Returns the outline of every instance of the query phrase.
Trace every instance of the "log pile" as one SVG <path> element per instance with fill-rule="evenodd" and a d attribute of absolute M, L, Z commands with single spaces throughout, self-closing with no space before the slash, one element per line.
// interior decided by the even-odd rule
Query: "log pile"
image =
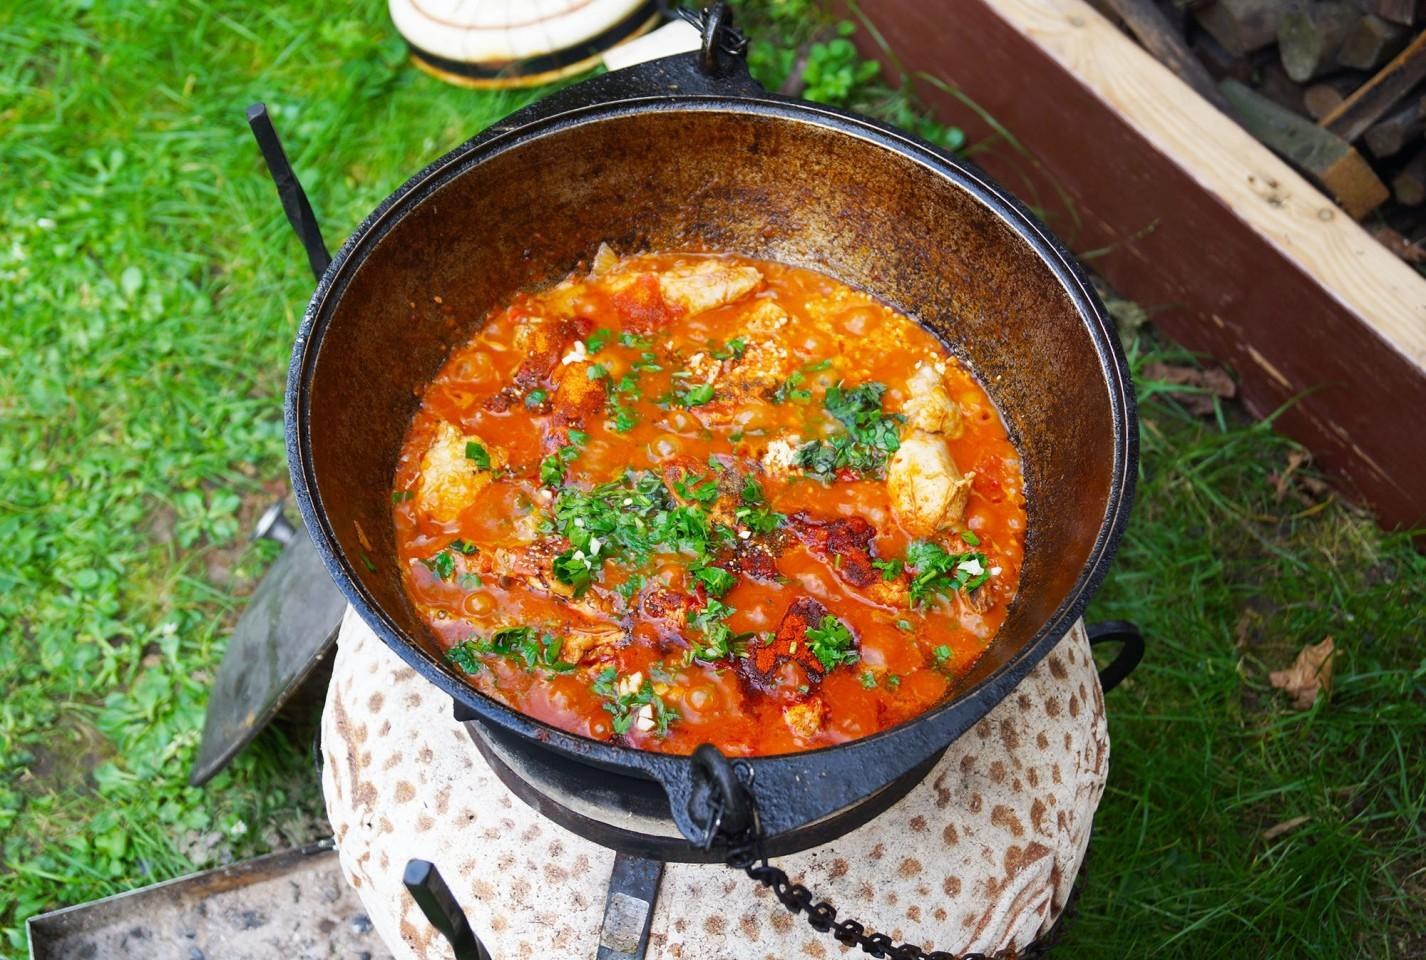
<path fill-rule="evenodd" d="M 1372 217 L 1370 224 L 1394 250 L 1411 260 L 1426 255 L 1415 243 L 1426 238 L 1426 31 L 1426 0 L 1090 0 L 1103 13 L 1122 26 L 1168 68 L 1324 189 L 1356 220 Z"/>

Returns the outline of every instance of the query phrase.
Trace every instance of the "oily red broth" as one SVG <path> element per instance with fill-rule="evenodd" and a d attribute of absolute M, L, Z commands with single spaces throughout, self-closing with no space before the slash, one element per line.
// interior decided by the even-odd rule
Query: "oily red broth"
<path fill-rule="evenodd" d="M 620 260 L 602 249 L 593 267 L 542 293 L 518 295 L 451 356 L 427 389 L 403 445 L 392 496 L 401 569 L 408 594 L 454 664 L 477 689 L 535 718 L 579 735 L 677 754 L 709 741 L 731 755 L 772 755 L 839 743 L 885 729 L 933 707 L 981 655 L 1003 620 L 1018 584 L 1026 517 L 1019 458 L 990 400 L 971 374 L 927 330 L 869 296 L 810 270 L 731 256 L 660 254 Z"/>

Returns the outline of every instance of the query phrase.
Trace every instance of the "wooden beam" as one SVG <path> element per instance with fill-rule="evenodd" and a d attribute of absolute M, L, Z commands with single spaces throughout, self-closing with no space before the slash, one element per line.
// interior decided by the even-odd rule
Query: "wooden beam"
<path fill-rule="evenodd" d="M 1154 311 L 1154 321 L 1166 334 L 1235 368 L 1248 409 L 1261 416 L 1283 408 L 1274 426 L 1303 442 L 1390 526 L 1426 524 L 1426 443 L 1414 442 L 1410 411 L 1426 410 L 1426 283 L 1292 169 L 1201 98 L 1081 0 L 960 0 L 950 21 L 940 5 L 917 0 L 880 0 L 862 7 L 907 69 L 942 77 L 1016 138 L 1016 146 L 990 139 L 972 157 L 1010 190 L 1043 211 L 1050 226 L 1116 288 Z M 993 132 L 957 96 L 922 85 L 942 117 L 964 124 L 974 141 Z M 877 44 L 863 31 L 864 51 L 876 53 Z"/>
<path fill-rule="evenodd" d="M 1423 32 L 1369 81 L 1349 96 L 1334 110 L 1320 121 L 1321 125 L 1349 142 L 1357 138 L 1399 100 L 1412 87 L 1426 77 L 1426 32 Z"/>
<path fill-rule="evenodd" d="M 1361 219 L 1387 199 L 1389 191 L 1358 152 L 1341 138 L 1283 107 L 1235 80 L 1222 81 L 1221 88 L 1234 113 L 1254 137 L 1302 170 L 1329 192 L 1354 219 Z"/>

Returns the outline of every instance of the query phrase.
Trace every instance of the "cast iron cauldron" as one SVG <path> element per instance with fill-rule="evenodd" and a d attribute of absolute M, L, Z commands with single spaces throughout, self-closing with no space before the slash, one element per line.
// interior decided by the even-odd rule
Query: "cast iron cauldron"
<path fill-rule="evenodd" d="M 1072 257 L 1025 209 L 974 168 L 904 133 L 837 109 L 768 95 L 748 77 L 744 63 L 705 40 L 704 52 L 662 59 L 588 80 L 518 112 L 426 168 L 385 201 L 350 237 L 321 278 L 297 336 L 287 390 L 287 443 L 296 496 L 313 541 L 343 592 L 371 628 L 413 668 L 455 699 L 458 716 L 472 720 L 483 748 L 509 760 L 504 768 L 556 770 L 580 810 L 557 819 L 609 845 L 664 859 L 721 859 L 707 765 L 581 738 L 535 721 L 475 691 L 448 665 L 404 593 L 396 563 L 390 494 L 397 453 L 421 391 L 453 347 L 468 340 L 487 312 L 518 290 L 556 282 L 607 241 L 620 251 L 710 248 L 811 267 L 868 290 L 928 326 L 975 370 L 1002 414 L 1022 455 L 1029 512 L 1021 586 L 1003 628 L 956 693 L 920 717 L 859 741 L 799 754 L 738 761 L 771 854 L 805 848 L 852 828 L 902 794 L 952 742 L 1008 694 L 1075 621 L 1103 577 L 1127 518 L 1138 459 L 1132 386 L 1112 327 Z M 521 794 L 540 805 L 537 788 Z"/>

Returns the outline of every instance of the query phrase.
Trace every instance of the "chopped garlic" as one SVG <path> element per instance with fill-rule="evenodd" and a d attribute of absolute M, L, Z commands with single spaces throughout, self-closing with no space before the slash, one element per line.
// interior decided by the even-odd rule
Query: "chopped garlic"
<path fill-rule="evenodd" d="M 957 569 L 966 573 L 972 576 L 978 576 L 986 571 L 978 559 L 972 558 L 967 560 L 962 561 L 957 565 Z"/>
<path fill-rule="evenodd" d="M 615 685 L 615 690 L 618 695 L 623 696 L 630 696 L 636 694 L 642 685 L 643 680 L 643 676 L 641 672 L 637 671 L 632 674 L 619 679 Z"/>
<path fill-rule="evenodd" d="M 561 361 L 562 365 L 570 365 L 574 363 L 582 362 L 587 359 L 587 353 L 584 341 L 576 341 L 569 353 L 564 356 Z"/>
<path fill-rule="evenodd" d="M 654 712 L 651 704 L 645 704 L 638 711 L 635 716 L 634 727 L 642 732 L 649 732 L 655 729 L 656 725 L 654 718 Z"/>

